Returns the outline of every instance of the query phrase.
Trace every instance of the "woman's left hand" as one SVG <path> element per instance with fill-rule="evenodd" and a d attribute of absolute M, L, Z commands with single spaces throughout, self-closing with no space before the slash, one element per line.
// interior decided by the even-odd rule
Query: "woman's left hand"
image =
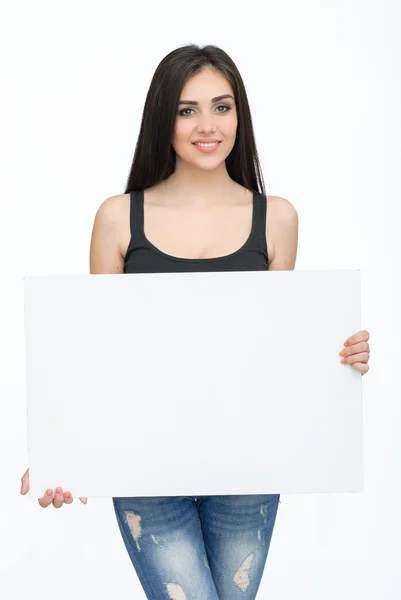
<path fill-rule="evenodd" d="M 338 353 L 343 357 L 340 363 L 348 364 L 353 368 L 360 372 L 364 375 L 369 369 L 368 363 L 370 356 L 370 350 L 368 342 L 370 336 L 369 332 L 365 330 L 361 330 L 350 337 L 345 341 L 343 350 Z"/>

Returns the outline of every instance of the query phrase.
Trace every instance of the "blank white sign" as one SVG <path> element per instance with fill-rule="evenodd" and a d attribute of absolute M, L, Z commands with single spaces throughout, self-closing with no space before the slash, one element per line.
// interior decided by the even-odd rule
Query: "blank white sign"
<path fill-rule="evenodd" d="M 340 492 L 363 492 L 361 374 L 340 362 L 339 352 L 346 338 L 360 330 L 360 270 L 326 271 L 218 272 L 59 276 L 29 276 L 24 278 L 30 498 L 40 498 L 48 487 L 60 486 L 76 497 L 149 496 Z"/>

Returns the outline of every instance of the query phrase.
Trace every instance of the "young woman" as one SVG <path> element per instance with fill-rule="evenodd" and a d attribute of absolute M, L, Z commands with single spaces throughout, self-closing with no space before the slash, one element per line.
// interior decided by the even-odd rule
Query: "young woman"
<path fill-rule="evenodd" d="M 236 66 L 227 54 L 219 47 L 190 45 L 176 49 L 163 59 L 156 70 L 147 95 L 139 136 L 125 193 L 107 198 L 96 212 L 91 241 L 90 273 L 115 273 L 268 270 L 294 269 L 297 253 L 298 217 L 294 206 L 282 197 L 266 195 L 256 149 L 250 111 L 243 82 Z M 147 598 L 154 600 L 250 600 L 256 597 L 267 557 L 279 503 L 279 494 L 219 496 L 141 497 L 113 498 L 114 509 L 123 539 Z M 369 349 L 367 331 L 360 331 L 349 337 L 341 351 L 342 361 L 364 374 L 368 371 Z M 52 488 L 38 502 L 43 508 L 51 504 L 58 508 L 73 501 L 71 494 L 57 487 L 54 499 Z M 29 486 L 29 468 L 22 478 L 21 494 L 27 493 Z"/>

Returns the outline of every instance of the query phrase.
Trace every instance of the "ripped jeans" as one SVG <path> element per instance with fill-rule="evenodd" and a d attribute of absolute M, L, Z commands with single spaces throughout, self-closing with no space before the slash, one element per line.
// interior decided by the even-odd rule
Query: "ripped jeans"
<path fill-rule="evenodd" d="M 128 497 L 112 498 L 119 527 L 128 553 L 148 600 L 254 600 L 262 578 L 278 509 L 280 494 L 262 495 L 182 496 L 156 497 Z"/>

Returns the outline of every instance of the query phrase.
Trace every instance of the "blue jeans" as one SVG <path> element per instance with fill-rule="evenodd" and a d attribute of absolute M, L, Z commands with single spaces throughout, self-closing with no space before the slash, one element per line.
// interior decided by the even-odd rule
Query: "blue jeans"
<path fill-rule="evenodd" d="M 280 494 L 262 495 L 182 496 L 154 497 L 128 497 L 112 498 L 119 527 L 128 553 L 148 600 L 254 600 L 259 587 L 266 561 L 277 513 Z"/>

